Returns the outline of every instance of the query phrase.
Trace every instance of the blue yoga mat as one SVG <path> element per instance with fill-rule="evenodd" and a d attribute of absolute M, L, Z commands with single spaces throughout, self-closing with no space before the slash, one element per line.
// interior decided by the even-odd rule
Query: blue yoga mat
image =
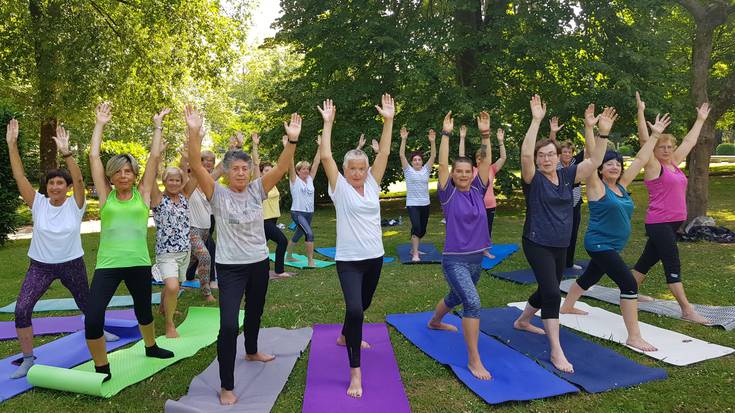
<path fill-rule="evenodd" d="M 536 279 L 533 272 L 530 268 L 506 272 L 491 272 L 492 276 L 521 284 L 536 284 Z M 586 267 L 589 263 L 589 259 L 583 261 L 576 261 L 575 263 L 583 267 L 581 270 L 577 270 L 570 268 L 565 269 L 563 273 L 563 279 L 572 278 L 576 278 L 582 275 Z"/>
<path fill-rule="evenodd" d="M 320 247 L 315 249 L 315 251 L 322 255 L 323 255 L 334 260 L 336 255 L 336 247 Z M 389 263 L 391 263 L 395 261 L 395 257 L 383 257 L 383 262 L 384 264 Z"/>
<path fill-rule="evenodd" d="M 86 343 L 84 330 L 74 333 L 34 348 L 35 364 L 69 368 L 79 365 L 91 359 Z M 21 353 L 0 360 L 0 403 L 17 395 L 29 390 L 33 387 L 26 378 L 10 379 L 9 376 L 18 368 L 13 362 L 22 358 Z M 105 330 L 119 336 L 120 340 L 106 343 L 108 352 L 119 348 L 133 342 L 138 341 L 141 337 L 138 326 L 137 320 L 106 319 Z"/>
<path fill-rule="evenodd" d="M 40 300 L 34 307 L 33 312 L 62 311 L 70 311 L 79 310 L 73 298 L 64 298 L 62 299 L 52 299 Z M 133 306 L 133 300 L 131 296 L 127 295 L 128 296 L 114 296 L 108 305 L 108 308 L 113 307 L 128 307 Z M 15 311 L 16 301 L 0 309 L 0 313 L 14 313 Z M 152 304 L 160 304 L 160 293 L 154 293 L 152 296 Z"/>
<path fill-rule="evenodd" d="M 644 366 L 625 357 L 612 350 L 585 339 L 564 328 L 560 329 L 560 340 L 566 357 L 574 366 L 574 374 L 563 373 L 555 368 L 550 360 L 548 340 L 546 336 L 518 330 L 513 327 L 513 323 L 521 313 L 519 309 L 512 307 L 481 309 L 480 327 L 482 332 L 497 338 L 510 347 L 534 359 L 550 371 L 591 393 L 597 393 L 619 388 L 628 387 L 655 380 L 667 379 L 667 372 L 663 369 Z M 532 323 L 539 327 L 544 326 L 538 317 L 534 317 Z"/>
<path fill-rule="evenodd" d="M 466 347 L 461 330 L 461 320 L 453 314 L 445 315 L 444 322 L 457 326 L 460 332 L 449 332 L 429 329 L 426 324 L 432 316 L 431 312 L 407 314 L 391 314 L 386 317 L 386 321 L 392 325 L 410 341 L 433 359 L 443 364 L 449 365 L 459 379 L 481 398 L 490 404 L 537 399 L 569 393 L 574 393 L 579 391 L 576 387 L 546 370 L 527 357 L 492 338 L 483 334 L 479 336 L 478 346 L 483 363 L 493 376 L 491 380 L 485 381 L 475 378 L 467 368 L 467 358 Z"/>
<path fill-rule="evenodd" d="M 395 248 L 401 264 L 432 264 L 441 263 L 442 259 L 442 253 L 436 249 L 433 243 L 421 243 L 419 246 L 419 251 L 425 253 L 420 255 L 420 262 L 413 262 L 411 254 L 411 244 L 400 244 Z"/>
<path fill-rule="evenodd" d="M 507 258 L 511 255 L 518 251 L 519 247 L 517 244 L 496 244 L 491 247 L 490 253 L 496 257 L 493 260 L 487 257 L 483 257 L 482 266 L 483 269 L 487 270 L 491 269 Z"/>
<path fill-rule="evenodd" d="M 180 284 L 182 288 L 183 287 L 199 289 L 201 285 L 199 280 L 197 279 L 193 279 L 195 280 L 187 280 Z M 155 285 L 160 286 L 164 285 L 164 281 L 158 281 L 154 279 L 152 279 L 152 284 Z"/>

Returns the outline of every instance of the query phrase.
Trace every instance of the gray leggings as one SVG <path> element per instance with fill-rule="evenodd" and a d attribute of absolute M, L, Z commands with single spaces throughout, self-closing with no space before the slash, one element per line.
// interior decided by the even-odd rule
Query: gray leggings
<path fill-rule="evenodd" d="M 296 225 L 296 230 L 291 240 L 293 243 L 297 243 L 301 237 L 305 235 L 306 242 L 314 242 L 314 235 L 311 226 L 311 222 L 313 217 L 313 213 L 298 211 L 291 211 L 292 219 Z"/>
<path fill-rule="evenodd" d="M 476 286 L 479 280 L 482 269 L 481 265 L 483 256 L 481 252 L 467 255 L 451 254 L 444 254 L 442 257 L 442 267 L 445 278 L 450 288 L 449 292 L 444 299 L 444 304 L 451 309 L 460 304 L 463 306 L 463 317 L 470 318 L 479 318 L 481 305 L 479 296 Z"/>

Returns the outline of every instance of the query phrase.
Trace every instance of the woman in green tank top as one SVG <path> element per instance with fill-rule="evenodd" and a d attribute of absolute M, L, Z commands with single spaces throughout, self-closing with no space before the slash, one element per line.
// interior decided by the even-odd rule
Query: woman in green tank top
<path fill-rule="evenodd" d="M 151 263 L 147 243 L 147 229 L 152 187 L 155 183 L 156 172 L 161 150 L 162 121 L 170 109 L 165 109 L 153 116 L 154 131 L 152 144 L 144 175 L 136 187 L 139 169 L 137 161 L 131 154 L 114 155 L 103 168 L 100 156 L 100 149 L 104 127 L 111 119 L 111 108 L 106 102 L 96 107 L 96 121 L 89 154 L 92 176 L 99 200 L 101 227 L 100 240 L 95 271 L 90 289 L 89 311 L 85 319 L 85 333 L 88 346 L 94 362 L 96 371 L 107 375 L 105 382 L 111 378 L 110 370 L 103 333 L 105 310 L 120 283 L 124 281 L 134 301 L 134 309 L 145 344 L 146 356 L 160 358 L 171 358 L 175 354 L 156 345 L 153 318 L 151 307 Z"/>

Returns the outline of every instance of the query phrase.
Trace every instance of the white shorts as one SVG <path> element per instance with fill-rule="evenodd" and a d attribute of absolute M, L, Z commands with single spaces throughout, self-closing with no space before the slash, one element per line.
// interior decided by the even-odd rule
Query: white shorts
<path fill-rule="evenodd" d="M 157 281 L 162 281 L 168 278 L 177 277 L 180 283 L 186 281 L 186 274 L 190 259 L 190 251 L 185 252 L 165 253 L 156 256 L 156 264 L 152 266 L 152 272 L 153 278 Z"/>

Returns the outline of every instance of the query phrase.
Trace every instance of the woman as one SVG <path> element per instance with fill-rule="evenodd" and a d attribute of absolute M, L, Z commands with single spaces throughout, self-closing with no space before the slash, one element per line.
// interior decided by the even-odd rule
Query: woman
<path fill-rule="evenodd" d="M 478 166 L 478 173 L 473 178 L 473 167 L 471 158 L 461 156 L 454 160 L 450 177 L 448 156 L 449 152 L 449 139 L 454 126 L 450 111 L 444 119 L 439 154 L 439 195 L 446 221 L 446 233 L 442 264 L 444 275 L 450 290 L 448 294 L 438 302 L 433 316 L 428 324 L 428 328 L 452 331 L 457 331 L 456 327 L 442 322 L 443 317 L 457 305 L 463 304 L 462 327 L 468 354 L 468 368 L 473 375 L 481 380 L 491 380 L 491 375 L 482 363 L 478 349 L 480 313 L 480 299 L 476 286 L 481 274 L 483 253 L 490 245 L 489 233 L 483 230 L 477 231 L 476 228 L 487 228 L 487 215 L 485 210 L 484 197 L 490 180 L 491 158 L 488 152 L 490 145 L 490 120 L 487 112 L 482 112 L 477 121 L 482 140 L 481 149 L 481 160 Z"/>
<path fill-rule="evenodd" d="M 86 314 L 88 307 L 89 289 L 81 242 L 80 228 L 86 205 L 82 174 L 69 148 L 69 135 L 63 127 L 57 127 L 56 134 L 53 138 L 59 151 L 64 159 L 68 170 L 54 169 L 47 171 L 44 180 L 46 186 L 43 194 L 35 191 L 24 174 L 22 162 L 17 145 L 19 128 L 17 120 L 11 119 L 8 124 L 6 137 L 12 172 L 22 198 L 31 211 L 33 219 L 33 232 L 28 253 L 30 264 L 18 296 L 15 311 L 15 325 L 23 357 L 22 363 L 10 377 L 14 379 L 25 377 L 29 369 L 34 365 L 32 316 L 33 308 L 55 279 L 59 280 L 71 293 L 79 309 Z M 118 340 L 118 336 L 105 332 L 106 341 Z M 73 187 L 73 198 L 68 198 L 67 194 Z"/>
<path fill-rule="evenodd" d="M 380 221 L 380 205 L 379 201 L 380 183 L 385 172 L 390 151 L 391 137 L 395 105 L 390 95 L 384 93 L 381 106 L 375 105 L 384 122 L 378 150 L 371 168 L 364 152 L 360 150 L 351 150 L 346 153 L 343 162 L 343 176 L 339 171 L 331 151 L 331 134 L 337 108 L 327 99 L 319 109 L 324 121 L 320 151 L 329 184 L 328 193 L 334 204 L 336 212 L 336 267 L 345 302 L 346 312 L 341 336 L 337 339 L 337 344 L 346 346 L 350 369 L 350 383 L 347 390 L 348 396 L 357 398 L 362 396 L 360 357 L 361 348 L 368 348 L 369 344 L 362 341 L 362 327 L 365 311 L 370 305 L 379 280 L 384 254 Z"/>
<path fill-rule="evenodd" d="M 399 153 L 406 184 L 406 206 L 411 223 L 411 253 L 413 262 L 420 262 L 420 256 L 419 245 L 426 232 L 430 212 L 429 181 L 436 155 L 435 132 L 430 130 L 428 136 L 431 148 L 430 156 L 424 165 L 421 151 L 416 151 L 411 153 L 409 162 L 405 155 L 406 143 L 408 136 L 408 132 L 404 126 L 400 131 L 401 141 Z"/>
<path fill-rule="evenodd" d="M 277 245 L 275 256 L 275 266 L 274 271 L 269 272 L 270 278 L 286 278 L 295 275 L 294 273 L 285 271 L 284 262 L 288 241 L 285 235 L 277 225 L 278 218 L 280 217 L 280 193 L 276 185 L 267 193 L 267 199 L 263 201 L 264 226 L 265 236 L 268 241 L 274 241 Z M 259 166 L 261 176 L 270 172 L 274 168 L 271 162 L 262 162 Z M 288 144 L 288 137 L 284 135 L 283 139 L 284 149 Z"/>
<path fill-rule="evenodd" d="M 657 349 L 642 338 L 638 322 L 638 288 L 635 278 L 620 254 L 628 241 L 631 231 L 631 219 L 634 207 L 633 201 L 627 190 L 628 185 L 632 182 L 643 167 L 648 163 L 659 136 L 670 123 L 668 116 L 661 117 L 657 116 L 655 125 L 650 124 L 653 134 L 640 150 L 629 167 L 623 173 L 623 160 L 619 153 L 611 151 L 606 152 L 603 162 L 597 173 L 592 175 L 586 180 L 588 203 L 590 211 L 589 223 L 584 240 L 585 248 L 592 259 L 582 276 L 573 283 L 559 312 L 584 315 L 588 313 L 573 307 L 584 292 L 597 283 L 606 272 L 620 289 L 620 303 L 621 311 L 628 334 L 626 344 L 642 351 L 656 351 Z M 589 134 L 585 139 L 594 139 Z"/>
<path fill-rule="evenodd" d="M 311 227 L 311 223 L 314 212 L 314 199 L 315 189 L 313 181 L 318 171 L 319 164 L 321 158 L 318 146 L 312 164 L 307 161 L 299 161 L 294 168 L 293 161 L 289 170 L 289 181 L 292 200 L 291 215 L 293 222 L 296 223 L 296 230 L 292 238 L 288 243 L 287 250 L 287 260 L 292 261 L 299 261 L 292 256 L 294 246 L 303 235 L 305 238 L 307 261 L 307 267 L 312 268 L 316 268 L 313 257 L 314 251 L 314 234 Z"/>
<path fill-rule="evenodd" d="M 606 108 L 600 116 L 594 116 L 594 105 L 590 105 L 585 114 L 585 128 L 592 128 L 599 122 L 600 141 L 596 142 L 590 159 L 557 170 L 560 149 L 556 143 L 548 139 L 536 142 L 539 127 L 546 111 L 546 106 L 536 94 L 531 100 L 532 121 L 521 147 L 521 170 L 527 211 L 522 240 L 524 253 L 534 273 L 538 286 L 536 291 L 531 295 L 523 312 L 514 323 L 514 328 L 547 335 L 550 343 L 550 358 L 553 365 L 562 372 L 573 373 L 573 366 L 566 358 L 559 342 L 559 309 L 561 298 L 559 287 L 565 264 L 566 251 L 571 237 L 573 206 L 573 184 L 591 175 L 601 163 L 607 144 L 607 137 L 616 117 L 614 108 Z M 531 319 L 540 307 L 544 330 L 531 325 Z"/>
<path fill-rule="evenodd" d="M 195 108 L 188 106 L 184 110 L 189 133 L 189 154 L 191 170 L 206 198 L 212 205 L 218 237 L 218 249 L 216 260 L 218 279 L 221 287 L 219 296 L 220 328 L 217 343 L 217 350 L 221 384 L 220 401 L 221 405 L 232 405 L 238 401 L 234 393 L 234 368 L 239 327 L 238 321 L 240 306 L 244 296 L 246 315 L 244 333 L 245 338 L 246 360 L 265 362 L 273 361 L 275 356 L 258 351 L 258 337 L 269 279 L 269 260 L 264 228 L 262 202 L 267 198 L 267 194 L 286 173 L 292 161 L 301 128 L 301 118 L 297 113 L 292 114 L 290 124 L 283 123 L 288 137 L 288 144 L 282 152 L 275 167 L 261 177 L 251 180 L 252 162 L 251 157 L 241 150 L 231 150 L 226 153 L 222 162 L 228 185 L 224 187 L 216 182 L 202 164 L 199 140 L 191 138 L 197 136 L 202 125 L 202 118 Z"/>
<path fill-rule="evenodd" d="M 89 154 L 91 172 L 99 201 L 101 228 L 96 267 L 90 289 L 89 311 L 86 315 L 85 324 L 87 344 L 93 359 L 96 372 L 106 375 L 104 381 L 110 380 L 111 374 L 102 329 L 104 321 L 105 310 L 121 281 L 125 283 L 134 301 L 134 310 L 145 345 L 146 356 L 157 358 L 170 358 L 174 356 L 173 352 L 158 347 L 155 340 L 155 332 L 151 304 L 151 264 L 147 243 L 147 225 L 152 191 L 155 181 L 161 146 L 162 122 L 169 109 L 165 109 L 153 116 L 154 131 L 150 154 L 143 177 L 136 188 L 135 183 L 139 170 L 137 160 L 130 154 L 114 155 L 103 168 L 100 156 L 100 149 L 104 127 L 111 119 L 111 108 L 106 102 L 96 107 L 96 121 Z"/>
<path fill-rule="evenodd" d="M 680 145 L 676 147 L 676 138 L 669 134 L 663 134 L 658 139 L 652 157 L 644 168 L 644 181 L 649 193 L 649 203 L 645 221 L 646 234 L 648 239 L 643 252 L 634 267 L 633 273 L 638 283 L 642 283 L 651 267 L 661 260 L 668 286 L 682 310 L 682 319 L 708 325 L 711 321 L 699 314 L 689 302 L 686 296 L 681 279 L 681 267 L 677 243 L 677 230 L 687 218 L 686 198 L 687 176 L 676 166 L 684 161 L 696 144 L 703 125 L 709 114 L 710 108 L 706 101 L 697 110 L 697 120 Z M 645 104 L 636 93 L 638 108 L 638 131 L 641 144 L 645 144 L 649 138 L 645 123 Z"/>

